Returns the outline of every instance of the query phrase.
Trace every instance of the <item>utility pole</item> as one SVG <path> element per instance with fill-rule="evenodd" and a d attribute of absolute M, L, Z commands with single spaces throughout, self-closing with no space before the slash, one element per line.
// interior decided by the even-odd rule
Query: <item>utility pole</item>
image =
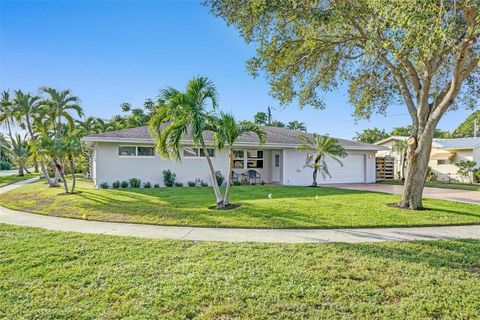
<path fill-rule="evenodd" d="M 267 108 L 267 124 L 270 125 L 271 123 L 272 114 L 271 112 L 271 108 L 269 105 Z"/>

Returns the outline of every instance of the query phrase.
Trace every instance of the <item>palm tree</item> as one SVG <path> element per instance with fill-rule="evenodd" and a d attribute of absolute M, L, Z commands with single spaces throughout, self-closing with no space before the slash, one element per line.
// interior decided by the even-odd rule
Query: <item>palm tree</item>
<path fill-rule="evenodd" d="M 84 136 L 102 132 L 102 125 L 99 120 L 102 120 L 91 116 L 89 116 L 82 121 L 82 120 L 76 120 L 75 123 L 75 130 L 80 136 Z"/>
<path fill-rule="evenodd" d="M 5 137 L 4 139 L 4 135 L 0 132 L 0 162 L 1 162 L 6 160 L 5 156 L 6 156 L 5 152 L 6 152 L 7 143 Z"/>
<path fill-rule="evenodd" d="M 29 146 L 26 137 L 21 137 L 20 134 L 16 133 L 7 146 L 7 153 L 12 163 L 18 167 L 18 176 L 24 176 L 24 171 L 28 172 L 26 169 L 26 164 L 28 160 L 29 156 Z"/>
<path fill-rule="evenodd" d="M 295 121 L 290 121 L 287 126 L 288 130 L 289 129 L 306 132 L 307 130 L 304 122 L 299 122 L 301 121 L 293 120 Z"/>
<path fill-rule="evenodd" d="M 233 156 L 233 152 L 232 148 L 240 136 L 251 133 L 256 134 L 261 144 L 265 143 L 266 134 L 262 127 L 250 121 L 243 121 L 238 124 L 233 115 L 222 112 L 216 124 L 214 136 L 217 146 L 220 150 L 226 148 L 228 149 L 229 161 L 226 188 L 223 200 L 223 206 L 229 206 L 229 193 L 232 176 Z"/>
<path fill-rule="evenodd" d="M 71 91 L 67 89 L 61 91 L 48 87 L 41 87 L 40 91 L 49 95 L 48 99 L 43 102 L 44 106 L 44 112 L 48 119 L 57 139 L 63 135 L 62 127 L 64 125 L 62 121 L 64 119 L 73 127 L 75 119 L 70 112 L 75 112 L 79 117 L 83 117 L 83 109 L 79 105 L 80 99 L 77 97 L 72 95 Z"/>
<path fill-rule="evenodd" d="M 342 167 L 343 164 L 338 157 L 344 157 L 347 155 L 344 149 L 336 139 L 328 136 L 315 134 L 311 135 L 301 135 L 299 138 L 304 144 L 296 148 L 299 150 L 315 150 L 315 155 L 307 159 L 308 163 L 307 166 L 314 168 L 313 175 L 313 181 L 312 186 L 317 186 L 317 175 L 319 170 L 324 179 L 327 174 L 331 178 L 325 159 L 328 157 L 338 162 Z M 313 159 L 313 165 L 311 162 Z"/>
<path fill-rule="evenodd" d="M 217 102 L 218 94 L 213 82 L 205 77 L 196 77 L 188 83 L 185 92 L 170 88 L 162 90 L 158 101 L 159 105 L 155 110 L 149 123 L 150 127 L 150 131 L 155 140 L 156 149 L 159 154 L 168 159 L 180 160 L 181 138 L 184 133 L 190 132 L 194 143 L 202 148 L 210 170 L 212 186 L 214 190 L 218 207 L 222 207 L 223 199 L 219 187 L 216 181 L 216 173 L 206 146 L 203 133 L 213 129 L 215 118 L 213 112 L 217 107 Z M 212 111 L 207 111 L 207 103 L 211 103 Z"/>
<path fill-rule="evenodd" d="M 12 101 L 10 99 L 10 95 L 9 91 L 5 90 L 6 91 L 3 91 L 1 95 L 0 106 L 0 124 L 7 128 L 10 140 L 13 140 L 12 130 L 12 126 L 14 122 L 14 110 Z"/>
<path fill-rule="evenodd" d="M 396 140 L 398 141 L 395 141 L 393 146 L 391 150 L 400 155 L 400 165 L 401 169 L 400 173 L 400 177 L 403 181 L 405 178 L 405 171 L 406 165 L 407 153 L 408 145 L 406 140 L 400 141 Z"/>
<path fill-rule="evenodd" d="M 15 119 L 22 129 L 26 129 L 30 137 L 30 142 L 34 142 L 36 137 L 34 133 L 32 124 L 36 116 L 39 114 L 41 105 L 41 97 L 37 96 L 33 96 L 29 93 L 25 94 L 20 90 L 15 91 L 15 96 L 13 100 L 14 109 L 13 110 Z M 38 172 L 38 162 L 36 158 L 35 153 L 32 154 L 33 157 L 32 160 L 35 168 L 35 172 Z M 43 162 L 41 165 L 43 166 Z"/>

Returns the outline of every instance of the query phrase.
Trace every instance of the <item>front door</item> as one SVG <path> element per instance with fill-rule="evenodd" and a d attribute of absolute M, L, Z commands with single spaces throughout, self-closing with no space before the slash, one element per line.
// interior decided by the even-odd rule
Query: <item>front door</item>
<path fill-rule="evenodd" d="M 272 151 L 272 182 L 276 182 L 280 183 L 281 182 L 280 180 L 281 160 L 281 155 L 280 151 Z"/>

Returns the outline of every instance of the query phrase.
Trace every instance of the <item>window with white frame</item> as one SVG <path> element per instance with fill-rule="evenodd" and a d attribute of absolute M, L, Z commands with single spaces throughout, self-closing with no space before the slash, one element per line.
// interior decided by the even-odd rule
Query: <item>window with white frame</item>
<path fill-rule="evenodd" d="M 136 156 L 137 153 L 135 152 L 137 151 L 135 146 L 119 146 L 118 151 L 119 156 L 132 157 Z"/>
<path fill-rule="evenodd" d="M 247 168 L 263 168 L 263 160 L 264 156 L 262 150 L 248 150 L 246 151 L 247 157 Z"/>
<path fill-rule="evenodd" d="M 443 159 L 441 160 L 437 160 L 437 165 L 448 165 L 453 164 L 453 161 L 450 159 Z"/>
<path fill-rule="evenodd" d="M 118 155 L 122 157 L 152 157 L 155 155 L 154 148 L 155 147 L 149 146 L 119 146 L 118 149 Z"/>
<path fill-rule="evenodd" d="M 239 169 L 243 169 L 244 167 L 244 150 L 233 150 L 233 168 Z"/>
<path fill-rule="evenodd" d="M 191 147 L 185 147 L 183 150 L 183 156 L 186 158 L 205 157 L 204 149 L 203 148 Z M 215 157 L 215 149 L 213 148 L 207 148 L 208 155 L 211 157 Z"/>

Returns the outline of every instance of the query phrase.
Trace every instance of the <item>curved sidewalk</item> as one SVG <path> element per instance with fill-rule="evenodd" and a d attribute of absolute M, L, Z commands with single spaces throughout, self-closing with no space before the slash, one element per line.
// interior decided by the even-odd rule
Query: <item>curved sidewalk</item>
<path fill-rule="evenodd" d="M 462 226 L 427 227 L 399 228 L 372 228 L 350 229 L 247 229 L 182 227 L 149 225 L 91 221 L 40 215 L 7 209 L 0 206 L 0 223 L 32 227 L 37 227 L 50 230 L 78 232 L 92 234 L 100 234 L 160 239 L 169 239 L 203 241 L 252 242 L 281 243 L 299 243 L 316 242 L 320 243 L 335 242 L 344 242 L 348 243 L 363 242 L 398 241 L 449 239 L 480 239 L 480 225 Z M 32 181 L 23 181 L 9 186 L 8 191 Z M 0 193 L 6 192 L 4 188 L 0 188 Z"/>

